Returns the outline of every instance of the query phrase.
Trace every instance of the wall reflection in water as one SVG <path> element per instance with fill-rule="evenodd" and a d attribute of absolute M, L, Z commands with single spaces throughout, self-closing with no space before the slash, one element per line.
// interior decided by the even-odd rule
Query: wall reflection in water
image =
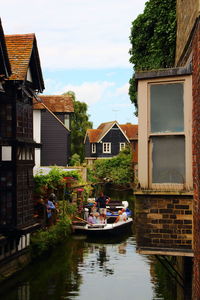
<path fill-rule="evenodd" d="M 180 300 L 191 299 L 185 297 L 184 289 L 180 288 L 176 281 L 156 258 L 152 256 L 144 256 L 136 253 L 136 243 L 133 235 L 121 241 L 112 240 L 102 242 L 79 239 L 72 239 L 57 248 L 50 254 L 39 261 L 35 261 L 33 265 L 30 266 L 17 275 L 14 279 L 7 281 L 0 286 L 0 299 L 11 300 L 44 300 L 77 299 L 86 300 L 91 299 L 95 294 L 95 300 L 110 299 L 110 293 L 115 300 L 119 299 L 154 300 L 154 299 L 165 300 Z"/>

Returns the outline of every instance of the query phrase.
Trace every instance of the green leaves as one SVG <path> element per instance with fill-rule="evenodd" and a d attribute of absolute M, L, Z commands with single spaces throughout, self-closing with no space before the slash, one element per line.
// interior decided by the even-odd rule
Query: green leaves
<path fill-rule="evenodd" d="M 82 162 L 84 158 L 84 140 L 87 129 L 92 128 L 93 123 L 89 121 L 89 116 L 87 112 L 88 107 L 86 103 L 82 102 L 76 100 L 75 93 L 71 91 L 67 91 L 69 92 L 63 94 L 67 95 L 68 94 L 72 96 L 74 105 L 74 112 L 71 117 L 71 153 L 73 156 L 76 152 L 80 157 L 80 161 Z"/>
<path fill-rule="evenodd" d="M 130 149 L 124 149 L 124 150 L 120 152 L 120 154 L 115 157 L 111 159 L 106 159 L 96 160 L 92 169 L 89 169 L 88 174 L 89 172 L 89 178 L 92 182 L 96 182 L 109 181 L 115 184 L 121 184 L 119 185 L 128 184 L 132 182 L 133 182 L 133 176 L 132 161 L 132 157 L 130 151 Z"/>
<path fill-rule="evenodd" d="M 134 71 L 148 70 L 155 69 L 172 67 L 174 66 L 176 42 L 176 0 L 149 0 L 146 4 L 143 14 L 140 14 L 132 23 L 130 39 L 132 47 L 129 52 L 131 56 L 130 61 L 134 66 Z M 137 97 L 134 76 L 130 80 L 130 84 L 129 93 L 131 101 L 137 106 Z"/>

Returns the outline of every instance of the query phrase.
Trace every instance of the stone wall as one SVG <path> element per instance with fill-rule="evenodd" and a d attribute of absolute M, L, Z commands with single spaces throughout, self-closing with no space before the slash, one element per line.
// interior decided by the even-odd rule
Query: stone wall
<path fill-rule="evenodd" d="M 181 60 L 184 65 L 185 61 L 183 60 L 183 56 L 185 56 L 185 52 L 189 52 L 187 51 L 192 49 L 189 46 L 190 40 L 190 36 L 195 24 L 196 20 L 199 15 L 200 9 L 200 0 L 177 0 L 177 32 L 176 53 L 176 65 L 181 65 L 179 61 Z"/>
<path fill-rule="evenodd" d="M 194 287 L 193 289 L 194 295 L 193 299 L 200 299 L 200 19 L 197 24 L 196 29 L 194 33 L 193 44 L 193 170 L 194 192 L 194 282 L 193 280 Z"/>
<path fill-rule="evenodd" d="M 192 210 L 193 205 L 192 200 L 192 195 L 170 195 L 162 194 L 164 195 L 149 194 L 141 195 L 136 194 L 136 228 L 137 246 L 139 250 L 150 250 L 156 252 L 156 251 L 171 252 L 173 253 L 180 252 L 180 257 L 184 253 L 192 253 L 192 225 L 193 227 Z"/>

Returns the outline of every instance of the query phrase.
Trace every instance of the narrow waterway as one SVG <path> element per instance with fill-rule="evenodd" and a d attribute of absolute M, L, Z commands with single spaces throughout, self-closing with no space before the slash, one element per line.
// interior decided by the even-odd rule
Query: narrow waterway
<path fill-rule="evenodd" d="M 177 300 L 177 288 L 176 284 L 159 262 L 154 257 L 141 255 L 136 252 L 136 243 L 134 229 L 134 224 L 132 232 L 122 239 L 114 240 L 89 240 L 83 236 L 73 236 L 55 249 L 52 253 L 45 256 L 40 261 L 36 261 L 21 272 L 17 274 L 14 278 L 7 281 L 0 287 L 0 299 L 5 300 L 59 300 L 63 299 L 72 300 L 86 300 L 90 299 L 101 300 L 113 299 L 118 300 L 126 299 L 145 300 Z"/>

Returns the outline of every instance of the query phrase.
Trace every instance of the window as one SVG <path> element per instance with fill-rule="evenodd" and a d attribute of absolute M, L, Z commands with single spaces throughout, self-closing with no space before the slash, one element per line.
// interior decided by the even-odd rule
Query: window
<path fill-rule="evenodd" d="M 185 149 L 184 126 L 184 120 L 183 87 L 183 82 L 179 83 L 155 84 L 150 84 L 150 139 L 152 150 L 152 183 L 185 183 Z M 178 136 L 173 134 L 180 134 Z"/>
<path fill-rule="evenodd" d="M 69 131 L 70 129 L 70 118 L 69 114 L 65 114 L 64 119 L 64 124 Z"/>
<path fill-rule="evenodd" d="M 96 153 L 96 144 L 94 143 L 92 143 L 92 153 Z"/>
<path fill-rule="evenodd" d="M 103 143 L 103 153 L 111 153 L 111 143 Z"/>
<path fill-rule="evenodd" d="M 159 77 L 162 71 L 160 71 L 157 78 L 154 72 L 151 79 L 151 72 L 147 73 L 148 78 L 144 79 L 144 74 L 142 74 L 142 80 L 138 81 L 139 126 L 139 134 L 138 147 L 139 151 L 138 156 L 138 178 L 141 188 L 145 189 L 170 190 L 180 190 L 184 189 L 189 190 L 193 188 L 192 171 L 192 77 L 190 73 L 183 76 L 168 76 Z"/>
<path fill-rule="evenodd" d="M 12 147 L 10 146 L 2 146 L 2 161 L 11 161 L 12 159 Z"/>
<path fill-rule="evenodd" d="M 124 148 L 125 149 L 126 144 L 124 143 L 120 143 L 119 147 L 120 145 L 119 149 L 121 152 Z"/>

